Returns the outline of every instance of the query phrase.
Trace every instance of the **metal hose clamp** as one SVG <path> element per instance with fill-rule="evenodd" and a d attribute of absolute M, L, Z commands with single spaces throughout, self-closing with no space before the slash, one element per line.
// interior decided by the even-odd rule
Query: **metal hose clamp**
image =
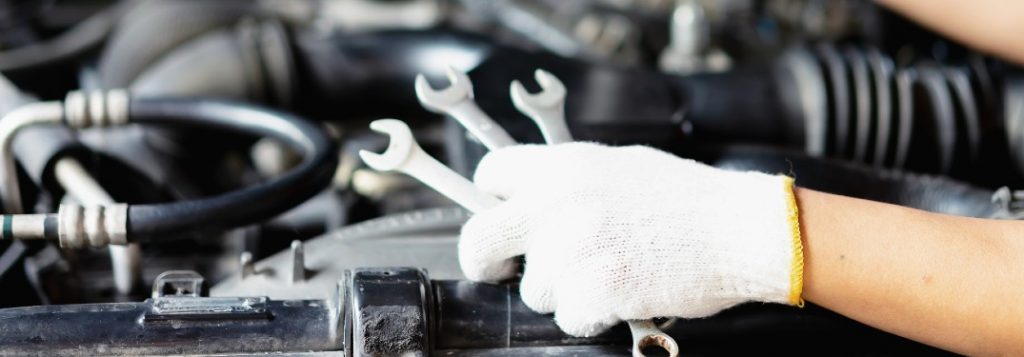
<path fill-rule="evenodd" d="M 64 102 L 65 108 L 65 121 L 69 127 L 80 128 L 123 125 L 128 122 L 128 115 L 130 96 L 128 90 L 118 89 L 112 90 L 74 91 L 68 93 Z"/>
<path fill-rule="evenodd" d="M 110 244 L 119 245 L 127 245 L 127 204 L 119 204 L 85 207 L 75 204 L 62 204 L 58 211 L 58 236 L 61 247 L 74 248 L 81 248 L 87 244 L 94 247 L 102 247 Z"/>

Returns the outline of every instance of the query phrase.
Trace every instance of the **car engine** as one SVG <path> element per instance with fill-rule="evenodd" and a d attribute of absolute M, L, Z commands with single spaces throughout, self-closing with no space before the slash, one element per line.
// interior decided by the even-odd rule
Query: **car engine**
<path fill-rule="evenodd" d="M 951 354 L 870 327 L 811 304 L 803 308 L 749 303 L 703 319 L 657 319 L 644 326 L 662 339 L 640 339 L 627 323 L 593 338 L 564 335 L 549 315 L 537 314 L 520 302 L 517 281 L 494 284 L 469 282 L 460 271 L 456 248 L 460 228 L 480 201 L 457 188 L 494 144 L 579 140 L 619 145 L 644 144 L 721 168 L 792 174 L 798 186 L 954 215 L 1008 219 L 1024 218 L 1024 156 L 1024 77 L 1017 67 L 967 48 L 868 1 L 776 0 L 88 0 L 0 0 L 0 198 L 4 212 L 0 239 L 0 355 L 48 356 L 147 355 L 456 356 L 587 356 L 686 355 L 946 355 Z M 391 150 L 433 157 L 453 171 L 428 177 L 374 168 L 404 166 Z"/>

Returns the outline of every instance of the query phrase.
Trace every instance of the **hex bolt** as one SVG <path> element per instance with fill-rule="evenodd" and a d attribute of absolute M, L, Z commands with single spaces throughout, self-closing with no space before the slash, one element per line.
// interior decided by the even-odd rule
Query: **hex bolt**
<path fill-rule="evenodd" d="M 294 240 L 291 244 L 292 266 L 291 283 L 294 284 L 299 283 L 304 281 L 306 277 L 306 271 L 304 263 L 304 252 L 303 243 L 299 240 Z"/>
<path fill-rule="evenodd" d="M 241 274 L 242 280 L 250 276 L 255 275 L 255 268 L 252 255 L 250 251 L 246 251 L 241 253 L 240 258 L 241 270 Z"/>

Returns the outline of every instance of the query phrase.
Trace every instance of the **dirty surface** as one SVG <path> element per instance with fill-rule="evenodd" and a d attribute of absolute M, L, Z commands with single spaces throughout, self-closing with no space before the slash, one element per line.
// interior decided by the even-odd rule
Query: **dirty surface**
<path fill-rule="evenodd" d="M 418 351 L 424 349 L 421 343 L 423 339 L 421 314 L 417 307 L 409 306 L 387 305 L 383 306 L 365 306 L 361 312 L 363 352 L 367 354 L 395 354 L 408 351 Z"/>

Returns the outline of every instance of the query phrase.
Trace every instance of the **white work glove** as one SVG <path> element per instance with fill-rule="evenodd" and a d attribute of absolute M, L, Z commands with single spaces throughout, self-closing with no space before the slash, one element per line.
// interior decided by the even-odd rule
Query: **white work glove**
<path fill-rule="evenodd" d="M 572 143 L 556 145 L 522 145 L 499 149 L 485 156 L 478 168 L 474 180 L 481 189 L 507 201 L 473 216 L 464 226 L 459 246 L 460 265 L 467 278 L 478 281 L 497 281 L 513 277 L 515 264 L 510 258 L 526 254 L 520 292 L 526 305 L 541 313 L 555 312 L 555 320 L 567 334 L 590 337 L 623 320 L 662 317 L 703 318 L 740 303 L 755 301 L 801 305 L 803 258 L 791 178 L 752 172 L 725 171 L 647 147 L 611 147 L 590 143 Z"/>

